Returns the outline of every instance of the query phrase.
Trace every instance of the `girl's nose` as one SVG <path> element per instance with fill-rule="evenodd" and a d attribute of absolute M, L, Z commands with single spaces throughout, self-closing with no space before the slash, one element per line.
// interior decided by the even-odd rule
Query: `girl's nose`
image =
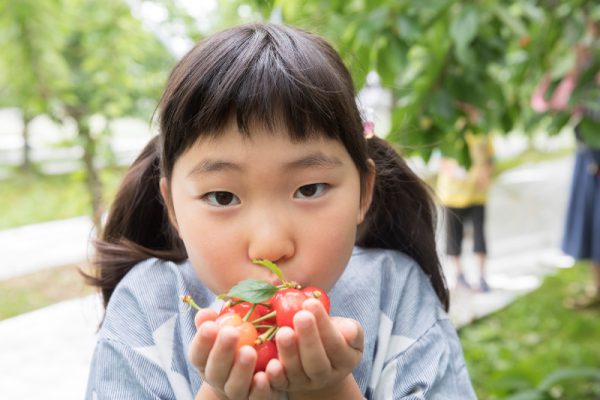
<path fill-rule="evenodd" d="M 272 213 L 269 217 L 265 218 L 258 224 L 253 224 L 250 232 L 250 236 L 248 248 L 248 255 L 250 259 L 266 259 L 276 263 L 284 261 L 292 257 L 295 251 L 295 244 L 291 230 L 287 223 L 285 218 L 276 218 Z"/>

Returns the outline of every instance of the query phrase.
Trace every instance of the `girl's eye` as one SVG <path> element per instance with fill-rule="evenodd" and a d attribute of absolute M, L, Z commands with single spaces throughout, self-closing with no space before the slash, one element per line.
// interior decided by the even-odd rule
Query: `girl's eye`
<path fill-rule="evenodd" d="M 214 192 L 209 192 L 203 196 L 203 200 L 213 206 L 220 207 L 232 206 L 235 205 L 240 204 L 240 200 L 237 196 L 230 192 L 222 191 L 216 191 Z"/>
<path fill-rule="evenodd" d="M 317 183 L 305 185 L 299 188 L 294 195 L 294 197 L 303 199 L 308 198 L 313 198 L 321 196 L 328 189 L 329 185 L 324 183 Z"/>

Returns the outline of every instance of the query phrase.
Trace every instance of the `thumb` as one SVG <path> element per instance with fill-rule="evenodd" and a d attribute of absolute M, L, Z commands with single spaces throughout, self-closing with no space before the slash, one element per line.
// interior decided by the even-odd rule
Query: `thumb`
<path fill-rule="evenodd" d="M 196 328 L 199 328 L 204 322 L 208 321 L 212 321 L 216 320 L 217 316 L 217 314 L 214 310 L 208 309 L 201 309 L 196 313 L 194 321 L 195 323 Z"/>
<path fill-rule="evenodd" d="M 352 319 L 346 318 L 333 318 L 333 322 L 346 341 L 349 346 L 359 351 L 363 352 L 364 342 L 364 330 L 358 321 Z"/>

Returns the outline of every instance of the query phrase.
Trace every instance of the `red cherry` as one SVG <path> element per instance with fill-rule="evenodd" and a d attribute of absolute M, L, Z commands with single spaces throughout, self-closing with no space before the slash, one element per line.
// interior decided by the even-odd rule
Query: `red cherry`
<path fill-rule="evenodd" d="M 224 307 L 221 310 L 219 315 L 222 315 L 228 312 L 238 313 L 237 314 L 244 318 L 252 308 L 253 304 L 248 302 L 243 301 L 235 304 L 233 306 L 226 303 Z M 256 304 L 254 309 L 246 320 L 251 322 L 258 318 L 271 312 L 270 308 L 262 304 Z"/>
<path fill-rule="evenodd" d="M 310 286 L 303 289 L 302 288 L 302 292 L 309 298 L 314 298 L 320 301 L 323 305 L 328 315 L 330 311 L 330 300 L 327 294 L 321 289 L 314 286 Z"/>
<path fill-rule="evenodd" d="M 262 343 L 255 345 L 255 347 L 257 354 L 257 359 L 254 372 L 265 371 L 267 365 L 270 360 L 278 357 L 278 353 L 276 345 L 274 341 L 269 340 Z"/>
<path fill-rule="evenodd" d="M 272 297 L 272 304 L 273 308 L 276 312 L 276 322 L 279 327 L 287 326 L 293 328 L 293 318 L 296 313 L 302 309 L 302 304 L 308 298 L 301 290 L 288 288 L 279 291 Z"/>

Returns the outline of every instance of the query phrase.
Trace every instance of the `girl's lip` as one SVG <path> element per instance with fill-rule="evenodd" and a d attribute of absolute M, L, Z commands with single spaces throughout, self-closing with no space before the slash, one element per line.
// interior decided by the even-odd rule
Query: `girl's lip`
<path fill-rule="evenodd" d="M 277 278 L 272 278 L 274 279 L 269 279 L 268 281 L 271 285 L 276 286 L 278 286 L 282 284 L 281 280 L 280 280 Z"/>

